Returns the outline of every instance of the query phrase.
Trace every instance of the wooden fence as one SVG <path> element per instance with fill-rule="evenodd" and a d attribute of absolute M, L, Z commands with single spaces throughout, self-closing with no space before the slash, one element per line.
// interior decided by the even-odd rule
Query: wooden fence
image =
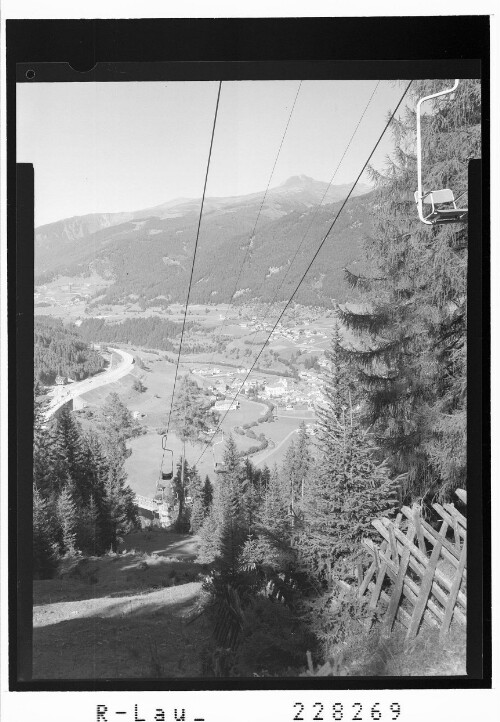
<path fill-rule="evenodd" d="M 389 632 L 397 619 L 407 630 L 407 639 L 416 636 L 421 624 L 440 629 L 442 638 L 447 634 L 452 621 L 465 625 L 467 605 L 466 594 L 466 538 L 467 520 L 452 504 L 441 505 L 436 503 L 432 505 L 441 520 L 437 530 L 422 518 L 421 508 L 417 505 L 402 508 L 395 521 L 383 518 L 371 522 L 382 538 L 379 544 L 370 539 L 364 539 L 363 544 L 373 558 L 368 570 L 364 573 L 361 564 L 357 568 L 358 579 L 357 592 L 359 597 L 369 597 L 368 607 L 375 613 L 383 607 L 383 624 Z M 466 492 L 460 489 L 455 492 L 459 499 L 466 505 Z M 352 587 L 341 581 L 341 596 Z M 404 519 L 406 531 L 402 529 Z"/>

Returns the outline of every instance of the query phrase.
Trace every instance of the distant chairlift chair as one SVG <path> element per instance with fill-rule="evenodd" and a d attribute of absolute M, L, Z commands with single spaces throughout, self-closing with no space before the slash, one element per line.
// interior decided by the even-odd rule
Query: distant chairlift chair
<path fill-rule="evenodd" d="M 421 106 L 425 101 L 452 93 L 458 86 L 460 80 L 456 79 L 453 87 L 424 97 L 418 101 L 416 109 L 417 133 L 417 178 L 418 188 L 414 195 L 420 220 L 427 225 L 433 225 L 461 222 L 467 220 L 468 208 L 458 208 L 456 202 L 453 191 L 449 189 L 444 189 L 424 192 L 422 186 L 422 157 L 421 134 Z M 430 212 L 424 211 L 423 204 L 430 207 Z"/>
<path fill-rule="evenodd" d="M 221 429 L 221 433 L 222 435 L 220 441 L 212 443 L 212 450 L 214 465 L 214 469 L 215 473 L 224 473 L 225 471 L 225 467 L 223 463 L 216 460 L 215 452 L 214 447 L 219 444 L 223 443 L 224 439 L 224 434 L 222 430 Z"/>
<path fill-rule="evenodd" d="M 162 438 L 162 448 L 164 452 L 160 471 L 160 477 L 161 481 L 171 481 L 173 478 L 173 451 L 167 447 L 167 438 L 165 434 Z"/>

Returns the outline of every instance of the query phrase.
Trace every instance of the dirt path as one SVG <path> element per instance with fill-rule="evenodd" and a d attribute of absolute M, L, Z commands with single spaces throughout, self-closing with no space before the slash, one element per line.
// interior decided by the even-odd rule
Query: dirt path
<path fill-rule="evenodd" d="M 299 427 L 289 432 L 276 446 L 271 449 L 261 452 L 261 455 L 255 454 L 252 459 L 253 463 L 258 466 L 264 462 L 268 458 L 282 447 L 288 440 L 291 436 L 299 432 Z"/>
<path fill-rule="evenodd" d="M 197 542 L 189 537 L 162 532 L 152 533 L 141 532 L 130 536 L 124 541 L 135 545 L 135 550 L 113 556 L 65 561 L 58 579 L 34 582 L 33 639 L 33 679 L 73 679 L 197 677 L 201 674 L 200 650 L 210 634 L 203 616 L 188 624 L 195 615 L 205 568 L 193 561 Z"/>

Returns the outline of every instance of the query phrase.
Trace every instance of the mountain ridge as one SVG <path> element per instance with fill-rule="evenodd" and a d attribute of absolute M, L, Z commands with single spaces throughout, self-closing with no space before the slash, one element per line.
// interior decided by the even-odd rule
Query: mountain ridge
<path fill-rule="evenodd" d="M 263 192 L 233 197 L 210 197 L 205 201 L 192 290 L 193 302 L 226 302 L 232 297 L 231 279 L 241 275 L 241 283 L 236 290 L 238 302 L 288 293 L 298 271 L 307 261 L 349 191 L 352 185 L 335 186 L 301 175 L 291 177 L 280 185 Z M 184 299 L 199 216 L 199 200 L 182 198 L 137 211 L 112 214 L 86 214 L 38 227 L 35 236 L 35 272 L 38 279 L 55 275 L 86 275 L 91 271 L 113 280 L 101 301 L 125 303 L 133 296 L 148 307 L 160 299 L 162 305 Z M 359 253 L 362 236 L 361 227 L 367 229 L 371 192 L 366 186 L 359 186 L 353 192 L 351 201 L 337 224 L 341 234 L 336 233 L 336 247 L 333 257 L 323 255 L 325 268 L 310 277 L 301 292 L 312 303 L 329 303 L 343 295 L 341 279 L 343 264 L 353 261 Z M 289 268 L 292 258 L 297 254 L 294 269 Z"/>

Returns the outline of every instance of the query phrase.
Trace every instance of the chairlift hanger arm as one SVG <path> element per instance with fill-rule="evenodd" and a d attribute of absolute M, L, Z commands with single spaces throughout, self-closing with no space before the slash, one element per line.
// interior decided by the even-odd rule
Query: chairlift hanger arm
<path fill-rule="evenodd" d="M 416 109 L 417 139 L 417 191 L 416 198 L 419 218 L 421 222 L 427 225 L 433 225 L 433 222 L 424 217 L 423 212 L 423 199 L 425 195 L 422 189 L 422 156 L 421 133 L 421 105 L 428 100 L 449 94 L 458 88 L 459 79 L 455 79 L 454 85 L 450 88 L 425 96 L 418 101 Z"/>

